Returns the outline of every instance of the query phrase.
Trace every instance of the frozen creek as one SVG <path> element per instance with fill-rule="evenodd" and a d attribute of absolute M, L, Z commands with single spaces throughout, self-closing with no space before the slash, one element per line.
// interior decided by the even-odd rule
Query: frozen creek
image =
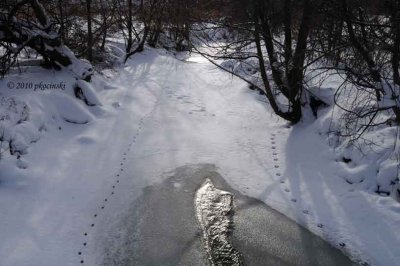
<path fill-rule="evenodd" d="M 106 238 L 103 265 L 292 265 L 352 265 L 351 261 L 340 252 L 318 237 L 260 201 L 243 195 L 231 188 L 217 171 L 215 165 L 205 164 L 178 167 L 163 183 L 145 188 L 139 198 L 133 202 L 130 209 L 110 231 Z"/>

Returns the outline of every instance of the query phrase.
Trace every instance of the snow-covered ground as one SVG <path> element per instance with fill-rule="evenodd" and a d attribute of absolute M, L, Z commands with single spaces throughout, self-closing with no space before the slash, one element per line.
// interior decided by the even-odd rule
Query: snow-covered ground
<path fill-rule="evenodd" d="M 170 171 L 185 164 L 214 163 L 231 186 L 243 193 L 259 199 L 310 229 L 357 260 L 374 265 L 399 265 L 400 255 L 397 249 L 400 243 L 400 205 L 391 198 L 385 198 L 350 185 L 340 175 L 341 167 L 324 136 L 318 134 L 319 123 L 306 123 L 290 128 L 270 111 L 263 97 L 250 90 L 244 82 L 225 73 L 198 56 L 177 59 L 161 50 L 147 50 L 129 60 L 126 67 L 107 73 L 108 81 L 96 76 L 93 85 L 101 102 L 99 106 L 89 107 L 71 95 L 74 82 L 68 73 L 43 71 L 7 76 L 0 84 L 1 97 L 18 100 L 22 109 L 25 101 L 30 111 L 29 116 L 18 124 L 17 114 L 7 125 L 14 135 L 30 132 L 29 136 L 14 137 L 22 143 L 25 151 L 19 159 L 4 150 L 0 162 L 0 265 L 18 266 L 23 265 L 77 265 L 82 261 L 86 266 L 100 263 L 103 251 L 101 241 L 114 222 L 125 212 L 146 186 L 163 181 L 170 175 Z M 65 82 L 68 89 L 47 91 L 8 89 L 9 83 L 18 81 L 38 83 L 41 79 L 50 82 Z M 77 124 L 66 122 L 73 120 L 87 124 Z M 29 127 L 28 131 L 19 130 L 21 126 Z"/>

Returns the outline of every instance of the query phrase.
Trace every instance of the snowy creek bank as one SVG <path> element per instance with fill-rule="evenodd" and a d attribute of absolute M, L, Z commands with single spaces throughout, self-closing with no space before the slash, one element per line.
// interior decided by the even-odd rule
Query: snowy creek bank
<path fill-rule="evenodd" d="M 218 172 L 215 166 L 210 164 L 181 166 L 171 173 L 171 176 L 161 183 L 144 188 L 140 197 L 131 203 L 128 211 L 111 225 L 102 243 L 105 255 L 102 261 L 102 265 L 223 265 L 229 258 L 222 256 L 227 245 L 213 247 L 219 250 L 220 256 L 212 257 L 208 262 L 201 226 L 196 218 L 195 199 L 207 178 L 218 188 L 232 194 L 234 199 L 232 216 L 233 222 L 230 226 L 229 233 L 233 247 L 238 251 L 245 265 L 352 265 L 351 261 L 344 256 L 340 251 L 332 247 L 320 238 L 255 198 L 248 197 L 233 189 Z M 233 259 L 229 265 L 242 265 Z M 239 256 L 234 251 L 231 256 Z"/>
<path fill-rule="evenodd" d="M 171 229 L 171 237 L 178 235 L 175 251 L 190 246 L 190 263 L 198 259 L 206 259 L 202 237 L 194 211 L 194 193 L 204 182 L 204 176 L 195 180 L 188 175 L 188 181 L 171 187 L 169 180 L 182 165 L 213 164 L 229 186 L 217 178 L 210 178 L 216 188 L 234 194 L 234 226 L 229 241 L 244 257 L 265 258 L 263 252 L 268 245 L 259 235 L 270 234 L 261 217 L 271 215 L 262 207 L 262 202 L 308 229 L 348 255 L 355 261 L 366 262 L 371 265 L 398 265 L 400 254 L 396 249 L 400 244 L 399 226 L 400 206 L 391 199 L 378 196 L 354 185 L 348 184 L 338 173 L 338 162 L 315 122 L 305 123 L 291 127 L 272 113 L 263 97 L 249 90 L 247 84 L 227 74 L 196 55 L 179 60 L 163 50 L 147 49 L 115 71 L 106 71 L 107 77 L 94 76 L 92 85 L 97 94 L 86 93 L 86 99 L 95 102 L 101 99 L 101 106 L 90 106 L 73 95 L 72 85 L 76 82 L 65 73 L 40 70 L 41 76 L 34 73 L 9 76 L 0 84 L 2 96 L 16 98 L 16 113 L 10 112 L 10 120 L 4 120 L 7 127 L 15 127 L 13 135 L 31 124 L 33 135 L 18 139 L 27 141 L 27 152 L 22 155 L 23 163 L 16 167 L 17 157 L 6 151 L 0 161 L 0 265 L 13 266 L 42 266 L 99 265 L 114 257 L 127 259 L 124 249 L 116 250 L 119 239 L 114 234 L 128 237 L 128 224 L 131 229 L 156 230 L 145 240 L 137 236 L 141 242 L 150 245 L 150 240 L 162 242 L 161 229 Z M 37 83 L 44 77 L 52 82 L 67 81 L 71 90 L 35 92 L 7 89 L 7 80 L 15 81 L 22 77 L 27 82 Z M 160 218 L 154 214 L 167 216 L 175 225 L 168 228 L 167 223 L 157 230 Z M 161 254 L 170 248 L 164 245 L 163 250 L 140 249 L 136 251 Z M 246 207 L 239 212 L 241 195 L 249 196 Z M 29 116 L 22 116 L 24 108 L 23 101 L 29 106 Z M 7 110 L 13 101 L 5 101 L 0 110 Z M 192 183 L 188 194 L 178 189 Z M 104 251 L 108 242 L 110 256 L 104 259 Z M 86 124 L 70 123 L 72 117 L 74 121 L 90 121 Z M 252 219 L 243 218 L 248 209 Z M 192 245 L 181 244 L 188 240 L 194 241 Z M 164 205 L 164 199 L 175 197 L 176 201 L 168 200 Z M 275 245 L 276 253 L 285 252 L 279 248 Z M 135 206 L 137 215 L 131 216 Z M 176 196 L 168 194 L 172 191 L 177 192 Z M 159 210 L 158 203 L 166 210 Z M 258 236 L 248 236 L 252 232 Z M 155 195 L 157 191 L 164 195 Z"/>

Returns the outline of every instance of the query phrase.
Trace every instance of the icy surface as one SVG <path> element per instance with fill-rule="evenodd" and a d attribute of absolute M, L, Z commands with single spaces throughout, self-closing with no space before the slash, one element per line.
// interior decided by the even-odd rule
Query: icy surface
<path fill-rule="evenodd" d="M 220 190 L 215 187 L 210 179 L 207 179 L 200 189 L 197 191 L 195 199 L 196 215 L 201 227 L 203 234 L 203 240 L 211 265 L 243 265 L 239 252 L 235 250 L 229 240 L 229 233 L 232 221 L 230 213 L 233 207 L 233 195 L 228 192 Z"/>
<path fill-rule="evenodd" d="M 96 225 L 96 237 L 95 241 L 100 258 L 97 263 L 88 260 L 89 265 L 191 265 L 195 266 L 214 265 L 237 265 L 238 254 L 225 239 L 227 221 L 224 213 L 233 207 L 235 211 L 229 220 L 234 222 L 233 229 L 230 233 L 230 240 L 235 248 L 240 252 L 244 265 L 264 265 L 267 261 L 270 265 L 327 266 L 342 266 L 353 265 L 350 260 L 338 250 L 330 246 L 320 238 L 260 201 L 250 197 L 245 196 L 231 187 L 218 172 L 214 164 L 195 164 L 182 166 L 168 173 L 168 177 L 162 182 L 144 188 L 137 199 L 131 199 L 128 209 L 112 219 L 105 219 Z M 215 222 L 210 220 L 205 222 L 209 225 L 206 237 L 212 237 L 208 240 L 212 254 L 207 253 L 203 242 L 204 230 L 196 220 L 195 198 L 202 202 L 204 209 L 198 210 L 198 214 L 206 214 L 207 218 L 211 218 L 211 213 L 222 216 L 216 218 Z M 224 204 L 216 202 L 220 195 L 224 198 Z M 223 228 L 215 225 L 224 219 Z M 206 179 L 211 180 L 213 186 L 208 182 L 204 183 Z M 119 207 L 112 203 L 111 208 Z M 230 200 L 234 194 L 234 202 Z M 215 208 L 217 204 L 222 208 Z M 213 227 L 216 231 L 210 231 Z M 212 260 L 208 259 L 211 254 Z M 222 213 L 218 211 L 223 209 Z"/>

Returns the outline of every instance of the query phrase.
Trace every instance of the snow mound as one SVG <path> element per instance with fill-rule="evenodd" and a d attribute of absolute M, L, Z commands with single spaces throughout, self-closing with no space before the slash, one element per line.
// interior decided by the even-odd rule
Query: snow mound
<path fill-rule="evenodd" d="M 382 125 L 369 128 L 359 139 L 346 138 L 347 130 L 348 125 L 343 117 L 345 113 L 333 104 L 320 112 L 318 118 L 315 122 L 315 128 L 318 133 L 326 136 L 327 141 L 336 155 L 336 160 L 338 164 L 337 174 L 347 182 L 358 190 L 382 196 L 391 196 L 394 200 L 400 201 L 400 191 L 399 180 L 400 166 L 399 162 L 400 158 L 400 139 L 398 127 L 382 123 Z M 327 88 L 322 88 L 318 95 L 325 101 L 331 104 L 328 99 L 333 97 L 334 90 Z M 388 118 L 381 116 L 381 120 L 385 121 Z"/>
<path fill-rule="evenodd" d="M 100 106 L 102 105 L 101 102 L 97 96 L 95 90 L 91 84 L 83 80 L 78 80 L 76 86 L 81 89 L 82 93 L 83 99 L 89 106 Z"/>
<path fill-rule="evenodd" d="M 77 81 L 73 75 L 68 71 L 60 71 L 55 75 L 47 70 L 42 69 L 34 73 L 28 70 L 22 74 L 10 74 L 0 81 L 0 163 L 5 164 L 10 163 L 20 169 L 26 169 L 29 163 L 22 160 L 22 155 L 25 155 L 33 144 L 37 142 L 46 134 L 50 138 L 65 128 L 68 132 L 76 124 L 87 124 L 106 112 L 106 108 L 100 107 L 102 104 L 94 87 L 104 90 L 104 85 L 109 84 L 94 76 L 93 84 L 83 81 Z M 11 82 L 17 84 L 30 84 L 33 89 L 38 84 L 64 84 L 63 88 L 59 89 L 46 90 L 26 89 L 23 90 L 11 89 L 6 85 Z M 76 98 L 76 94 L 73 89 L 79 85 L 81 94 L 86 101 L 84 103 Z M 46 144 L 40 141 L 38 145 L 45 148 Z M 24 159 L 28 159 L 26 155 Z"/>
<path fill-rule="evenodd" d="M 87 124 L 93 120 L 93 115 L 85 108 L 75 99 L 68 95 L 64 94 L 51 94 L 51 101 L 55 106 L 59 116 L 65 121 L 70 123 L 79 124 Z"/>
<path fill-rule="evenodd" d="M 30 114 L 30 109 L 26 103 L 14 97 L 8 97 L 4 96 L 0 98 L 0 154 L 3 154 L 3 152 L 8 151 L 12 154 L 20 155 L 25 153 L 30 143 L 37 141 L 40 137 L 37 131 L 29 120 Z"/>
<path fill-rule="evenodd" d="M 28 120 L 29 116 L 29 109 L 27 105 L 23 102 L 18 100 L 13 97 L 1 97 L 0 100 L 0 121 L 3 126 L 11 126 L 22 123 L 24 121 Z"/>

